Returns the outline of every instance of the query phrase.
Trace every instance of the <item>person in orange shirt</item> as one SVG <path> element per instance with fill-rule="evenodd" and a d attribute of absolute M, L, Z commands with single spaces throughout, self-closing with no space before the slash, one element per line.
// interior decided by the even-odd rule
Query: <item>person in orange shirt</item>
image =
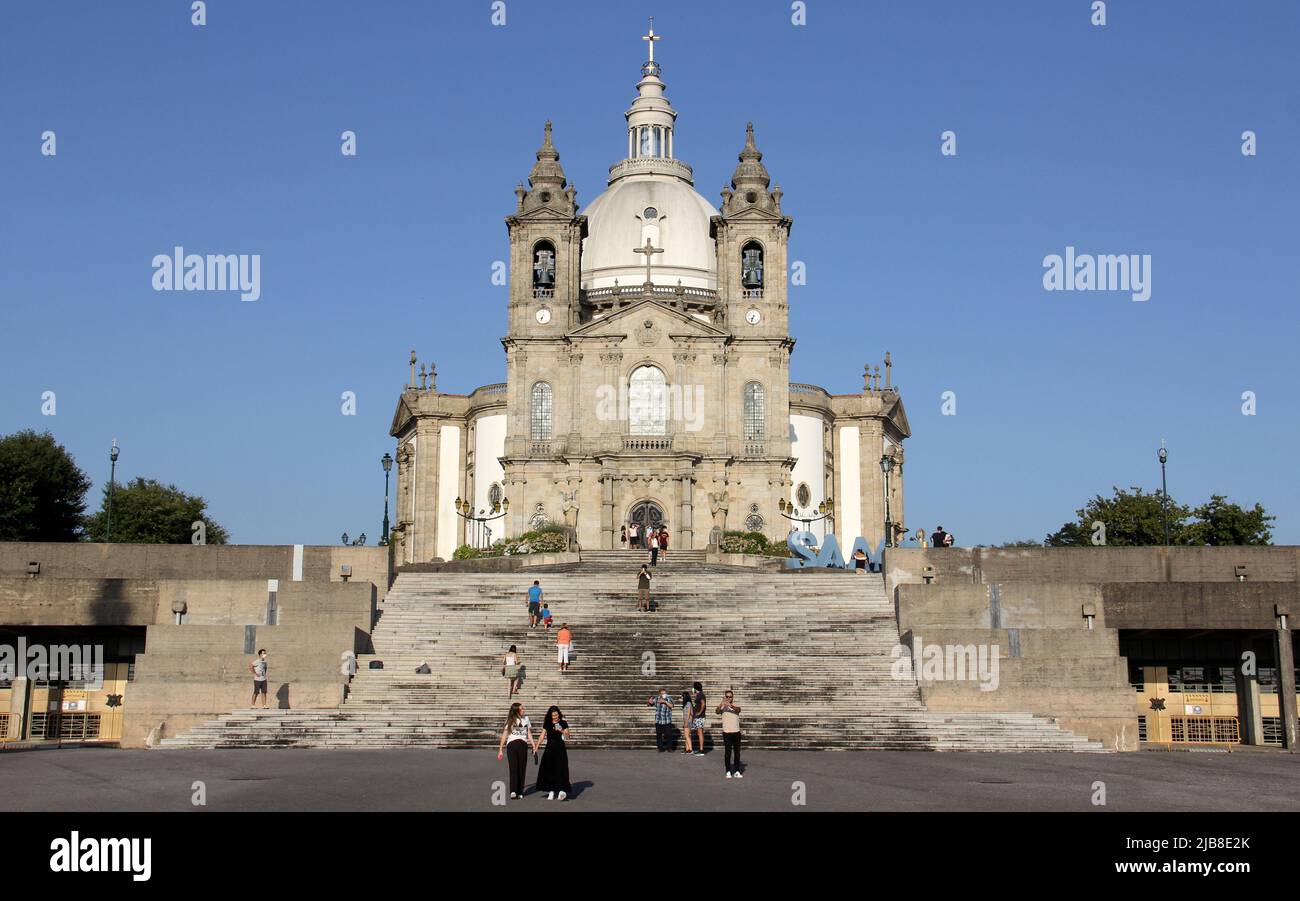
<path fill-rule="evenodd" d="M 569 659 L 572 642 L 572 633 L 566 623 L 562 623 L 557 636 L 556 645 L 557 645 L 559 669 L 561 673 L 566 672 L 569 665 Z"/>

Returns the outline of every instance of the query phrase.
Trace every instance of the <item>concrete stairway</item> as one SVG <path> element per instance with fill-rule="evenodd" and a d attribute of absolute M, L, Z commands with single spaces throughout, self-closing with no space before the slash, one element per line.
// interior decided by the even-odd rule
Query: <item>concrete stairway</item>
<path fill-rule="evenodd" d="M 385 668 L 373 671 L 362 657 L 346 704 L 334 710 L 240 710 L 162 743 L 165 747 L 386 747 L 390 746 L 481 747 L 496 745 L 510 702 L 501 669 L 505 648 L 516 643 L 524 668 L 520 699 L 536 724 L 551 703 L 560 706 L 572 728 L 575 746 L 599 748 L 653 747 L 653 715 L 645 700 L 662 685 L 676 699 L 675 726 L 683 726 L 679 697 L 696 680 L 703 682 L 710 705 L 709 744 L 720 743 L 720 719 L 711 713 L 727 687 L 735 690 L 749 747 L 799 749 L 1098 750 L 1102 747 L 1028 714 L 937 714 L 924 711 L 906 659 L 901 679 L 893 677 L 898 639 L 894 615 L 880 576 L 828 571 L 797 574 L 707 565 L 702 552 L 669 550 L 654 571 L 655 613 L 636 612 L 636 572 L 647 555 L 629 551 L 584 551 L 582 564 L 567 572 L 491 574 L 403 573 L 388 593 L 372 639 Z M 537 578 L 557 623 L 551 632 L 527 627 L 525 589 Z M 560 622 L 568 622 L 575 636 L 571 671 L 559 674 L 553 641 Z M 413 671 L 426 659 L 433 672 L 425 677 Z"/>

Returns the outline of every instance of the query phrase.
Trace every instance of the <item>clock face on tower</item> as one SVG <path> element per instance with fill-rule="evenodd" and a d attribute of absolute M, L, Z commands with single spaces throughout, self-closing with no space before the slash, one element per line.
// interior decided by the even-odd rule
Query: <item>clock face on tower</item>
<path fill-rule="evenodd" d="M 543 307 L 537 311 L 536 316 L 537 321 L 541 324 L 547 324 L 551 318 L 551 311 L 547 308 Z"/>
<path fill-rule="evenodd" d="M 748 323 L 752 325 L 758 325 L 762 317 L 760 311 L 754 308 L 750 308 L 746 313 L 745 318 Z"/>

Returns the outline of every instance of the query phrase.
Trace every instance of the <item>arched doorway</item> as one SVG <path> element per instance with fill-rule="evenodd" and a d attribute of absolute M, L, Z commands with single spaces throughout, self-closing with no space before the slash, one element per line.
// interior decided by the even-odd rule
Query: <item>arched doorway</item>
<path fill-rule="evenodd" d="M 657 528 L 665 525 L 665 515 L 662 507 L 653 501 L 642 501 L 635 504 L 629 514 L 629 521 L 638 525 L 639 531 L 644 532 L 646 527 Z"/>

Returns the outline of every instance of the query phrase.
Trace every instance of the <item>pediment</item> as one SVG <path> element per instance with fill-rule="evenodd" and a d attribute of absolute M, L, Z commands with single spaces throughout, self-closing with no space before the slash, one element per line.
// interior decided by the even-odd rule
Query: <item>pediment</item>
<path fill-rule="evenodd" d="M 405 391 L 399 398 L 389 431 L 390 436 L 397 437 L 416 413 L 409 404 Z"/>
<path fill-rule="evenodd" d="M 686 338 L 724 340 L 730 337 L 728 333 L 668 305 L 652 299 L 641 299 L 626 307 L 583 326 L 569 333 L 568 337 L 572 339 L 615 338 L 631 338 L 651 347 L 656 342 L 648 339 L 655 336 L 677 339 Z"/>

